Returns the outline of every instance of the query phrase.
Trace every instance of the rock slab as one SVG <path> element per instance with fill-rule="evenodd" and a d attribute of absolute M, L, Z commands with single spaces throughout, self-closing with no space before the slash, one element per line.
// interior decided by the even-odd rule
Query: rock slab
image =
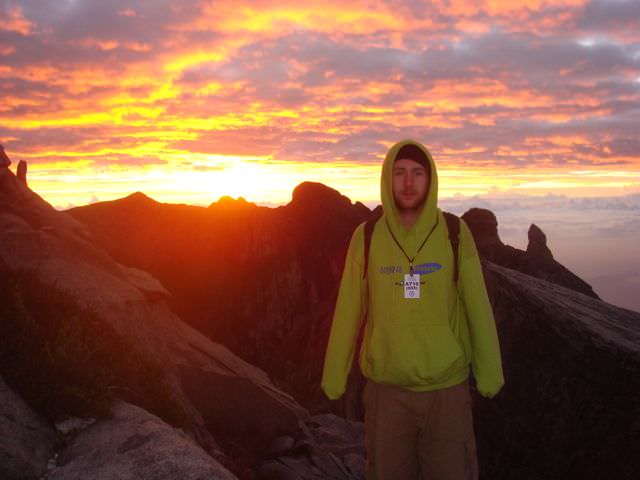
<path fill-rule="evenodd" d="M 46 470 L 47 462 L 53 451 L 56 438 L 56 434 L 53 428 L 24 402 L 5 382 L 0 376 L 0 478 L 4 480 L 31 479 L 36 479 Z"/>
<path fill-rule="evenodd" d="M 57 465 L 44 476 L 44 480 L 83 480 L 89 478 L 93 480 L 135 480 L 140 479 L 171 480 L 175 479 L 188 480 L 213 479 L 226 480 L 237 480 L 237 477 L 227 470 L 180 430 L 170 427 L 158 418 L 135 406 L 122 402 L 115 405 L 113 409 L 113 418 L 99 421 L 79 433 L 59 455 Z"/>

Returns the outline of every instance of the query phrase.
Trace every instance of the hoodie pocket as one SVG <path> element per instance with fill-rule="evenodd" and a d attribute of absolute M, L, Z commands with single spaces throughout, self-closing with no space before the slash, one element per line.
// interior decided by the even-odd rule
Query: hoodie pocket
<path fill-rule="evenodd" d="M 466 359 L 460 344 L 447 324 L 390 324 L 374 327 L 366 357 L 373 378 L 381 382 L 404 386 L 430 385 L 444 382 L 454 374 L 465 367 Z"/>

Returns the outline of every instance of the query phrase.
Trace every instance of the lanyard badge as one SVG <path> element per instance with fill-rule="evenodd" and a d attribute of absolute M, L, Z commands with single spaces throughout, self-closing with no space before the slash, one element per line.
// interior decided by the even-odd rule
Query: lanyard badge
<path fill-rule="evenodd" d="M 404 299 L 416 299 L 420 298 L 420 274 L 405 274 L 403 283 L 404 287 Z"/>
<path fill-rule="evenodd" d="M 416 299 L 420 298 L 420 274 L 414 273 L 413 264 L 414 260 L 427 242 L 433 232 L 438 224 L 437 220 L 417 250 L 416 254 L 412 258 L 408 255 L 400 243 L 396 238 L 387 221 L 386 222 L 387 228 L 391 236 L 398 247 L 402 252 L 406 258 L 409 264 L 409 274 L 405 274 L 403 283 L 404 291 L 404 299 Z"/>

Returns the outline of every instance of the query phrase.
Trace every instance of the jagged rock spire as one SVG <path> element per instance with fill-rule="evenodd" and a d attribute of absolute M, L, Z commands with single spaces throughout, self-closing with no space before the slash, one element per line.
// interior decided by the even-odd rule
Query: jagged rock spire
<path fill-rule="evenodd" d="M 18 180 L 22 181 L 26 186 L 27 182 L 27 162 L 24 160 L 20 160 L 17 167 L 17 172 L 16 177 L 17 175 Z"/>
<path fill-rule="evenodd" d="M 553 255 L 547 245 L 547 241 L 546 236 L 542 230 L 535 224 L 532 223 L 528 231 L 528 237 L 529 241 L 526 252 L 530 255 L 539 258 L 544 258 L 553 259 Z"/>
<path fill-rule="evenodd" d="M 4 146 L 0 145 L 0 168 L 5 167 L 9 167 L 11 163 L 11 161 L 7 155 L 4 150 Z"/>

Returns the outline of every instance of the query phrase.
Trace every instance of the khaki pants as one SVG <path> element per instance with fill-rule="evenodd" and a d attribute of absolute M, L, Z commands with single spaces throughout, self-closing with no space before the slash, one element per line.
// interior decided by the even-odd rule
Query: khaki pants
<path fill-rule="evenodd" d="M 427 392 L 413 392 L 399 387 L 377 384 L 369 380 L 364 391 L 365 421 L 365 445 L 367 453 L 366 480 L 478 480 L 478 469 L 468 381 L 448 388 Z"/>

